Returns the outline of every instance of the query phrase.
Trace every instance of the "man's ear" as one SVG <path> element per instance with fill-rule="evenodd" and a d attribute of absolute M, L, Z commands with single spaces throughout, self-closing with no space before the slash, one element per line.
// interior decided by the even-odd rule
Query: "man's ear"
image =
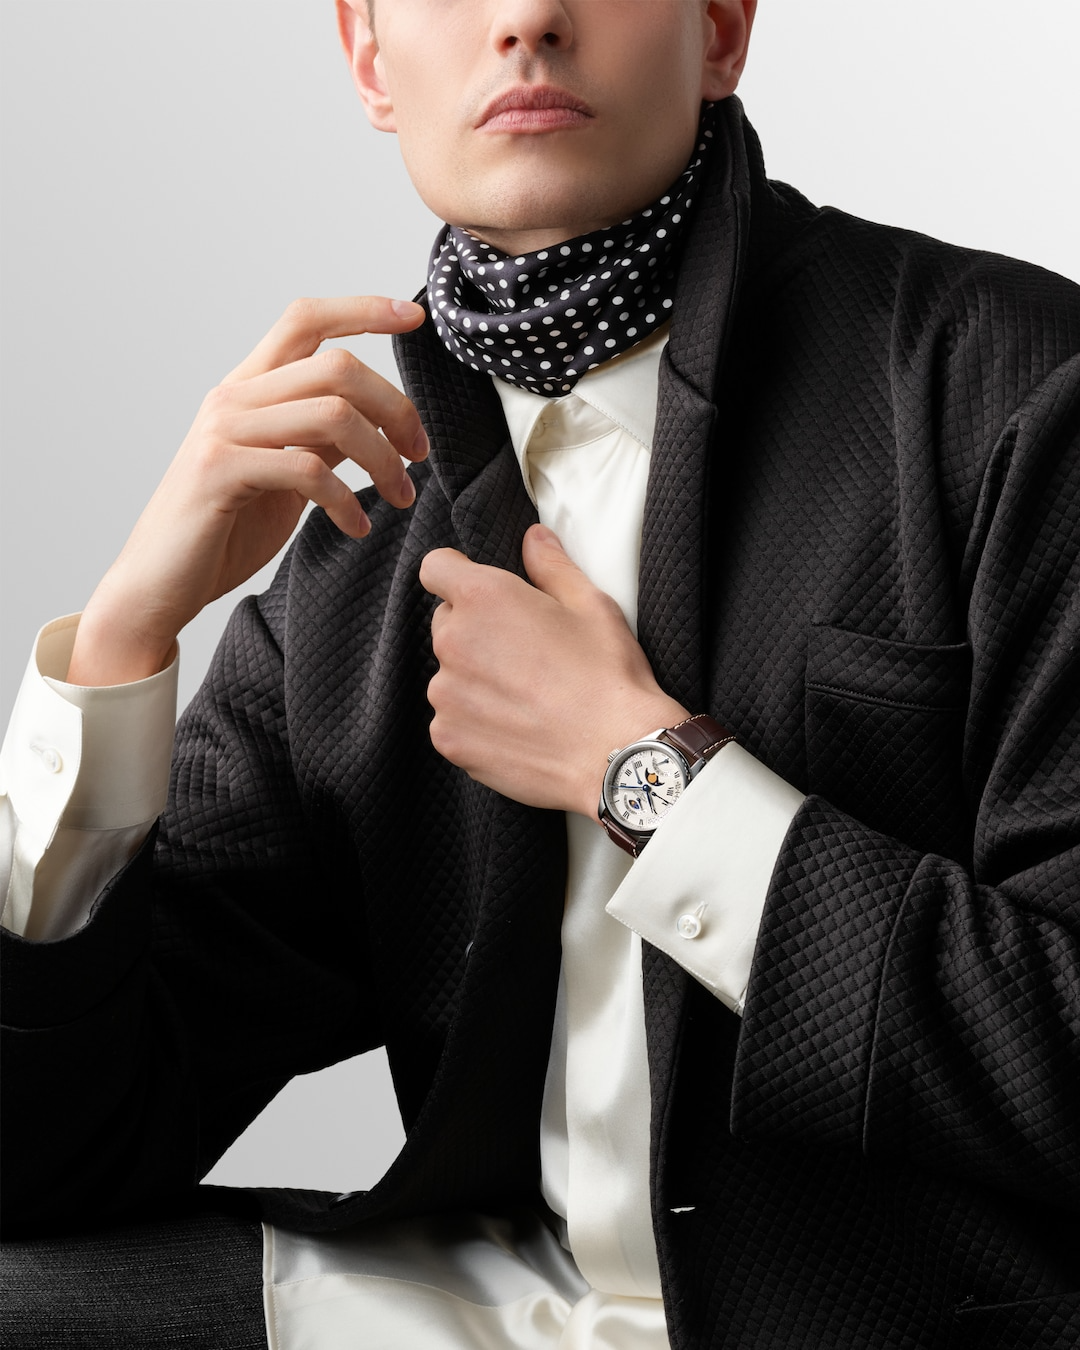
<path fill-rule="evenodd" d="M 707 41 L 703 65 L 702 98 L 708 101 L 718 101 L 734 93 L 742 73 L 758 0 L 708 0 L 705 15 Z"/>
<path fill-rule="evenodd" d="M 391 132 L 396 131 L 392 102 L 385 80 L 382 61 L 377 42 L 369 20 L 366 0 L 336 0 L 339 35 L 348 61 L 352 77 L 370 122 L 376 129 Z"/>

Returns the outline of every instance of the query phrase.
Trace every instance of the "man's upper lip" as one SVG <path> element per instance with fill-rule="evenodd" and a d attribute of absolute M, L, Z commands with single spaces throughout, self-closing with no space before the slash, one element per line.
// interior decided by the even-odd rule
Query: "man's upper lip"
<path fill-rule="evenodd" d="M 519 85 L 498 95 L 485 106 L 476 123 L 478 127 L 505 111 L 567 108 L 590 117 L 595 115 L 589 105 L 569 92 L 553 86 L 537 86 Z"/>

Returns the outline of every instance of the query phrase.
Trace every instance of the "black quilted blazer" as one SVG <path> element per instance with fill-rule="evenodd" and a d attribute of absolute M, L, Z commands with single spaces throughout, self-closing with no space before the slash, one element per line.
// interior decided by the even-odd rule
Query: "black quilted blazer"
<path fill-rule="evenodd" d="M 673 1347 L 696 1347 L 1074 1347 L 1080 1335 L 1080 293 L 1055 275 L 819 209 L 764 176 L 755 139 L 732 101 L 721 120 L 720 165 L 698 205 L 663 367 L 640 572 L 640 636 L 662 684 L 689 708 L 716 714 L 770 767 L 811 795 L 792 824 L 772 882 L 742 1022 L 665 956 L 646 948 L 643 968 L 652 1087 L 653 1211 Z M 484 562 L 520 570 L 519 537 L 532 518 L 493 387 L 446 355 L 428 326 L 399 342 L 400 370 L 434 443 L 409 513 L 370 499 L 371 538 L 346 540 L 316 512 L 266 595 L 241 604 L 179 733 L 172 799 L 156 839 L 98 901 L 91 923 L 67 941 L 34 945 L 6 935 L 9 1220 L 50 1229 L 189 1188 L 290 1076 L 386 1043 L 408 1136 L 401 1155 L 375 1189 L 344 1199 L 296 1191 L 251 1196 L 276 1223 L 322 1231 L 379 1215 L 536 1202 L 540 1106 L 558 970 L 565 845 L 562 818 L 503 800 L 436 757 L 427 738 L 430 600 L 416 579 L 425 552 L 449 544 Z"/>

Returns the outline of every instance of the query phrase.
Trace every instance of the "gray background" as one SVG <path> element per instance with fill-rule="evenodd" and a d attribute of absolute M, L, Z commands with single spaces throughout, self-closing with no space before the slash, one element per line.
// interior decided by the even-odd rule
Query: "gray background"
<path fill-rule="evenodd" d="M 80 608 L 150 494 L 205 394 L 256 342 L 291 298 L 302 294 L 379 293 L 410 296 L 419 288 L 436 223 L 412 194 L 391 138 L 369 130 L 338 48 L 331 0 L 0 0 L 3 186 L 0 259 L 3 639 L 0 714 L 6 720 L 35 630 L 45 619 Z M 950 239 L 1026 257 L 1080 280 L 1076 148 L 1080 141 L 1080 84 L 1075 75 L 1080 9 L 1072 0 L 907 0 L 762 0 L 742 97 L 764 143 L 769 171 L 820 201 Z M 382 1056 L 369 1056 L 292 1083 L 218 1165 L 213 1180 L 349 1188 L 370 1185 L 393 1157 L 401 1138 Z M 232 601 L 228 597 L 203 614 L 183 639 L 182 698 L 190 697 Z M 385 339 L 346 344 L 386 375 L 393 372 Z"/>

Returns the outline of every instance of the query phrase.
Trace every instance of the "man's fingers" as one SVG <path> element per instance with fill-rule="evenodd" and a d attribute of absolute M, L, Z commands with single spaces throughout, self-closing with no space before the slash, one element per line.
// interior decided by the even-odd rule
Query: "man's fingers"
<path fill-rule="evenodd" d="M 589 579 L 564 551 L 558 537 L 548 527 L 537 524 L 527 529 L 522 542 L 522 556 L 526 571 L 535 588 L 560 603 L 571 604 L 601 597 L 613 604 Z M 520 579 L 508 573 L 475 563 L 456 550 L 446 548 L 434 550 L 425 556 L 420 573 L 420 579 L 425 588 L 442 599 L 454 602 L 475 596 L 482 604 L 485 599 L 485 588 L 493 584 L 493 578 L 512 579 L 511 584 L 521 585 Z"/>
<path fill-rule="evenodd" d="M 370 522 L 353 492 L 339 479 L 316 451 L 304 448 L 270 449 L 235 447 L 229 469 L 230 483 L 223 491 L 221 505 L 225 510 L 235 510 L 244 505 L 243 497 L 253 498 L 263 492 L 293 492 L 323 508 L 339 528 L 352 537 L 362 537 L 370 528 Z"/>
<path fill-rule="evenodd" d="M 274 447 L 264 452 L 270 458 L 286 447 L 316 447 L 337 452 L 341 457 L 350 459 L 368 472 L 377 491 L 393 505 L 407 508 L 415 498 L 415 490 L 395 450 L 347 400 L 334 394 L 321 397 L 296 401 L 269 408 L 257 408 L 228 418 L 218 439 L 251 448 Z"/>
<path fill-rule="evenodd" d="M 448 548 L 436 549 L 425 555 L 418 577 L 425 589 L 451 606 L 460 606 L 464 612 L 478 617 L 481 622 L 498 621 L 499 605 L 510 602 L 519 605 L 544 605 L 551 601 L 579 612 L 587 607 L 594 619 L 617 618 L 620 628 L 626 625 L 616 601 L 596 587 L 564 551 L 556 535 L 546 526 L 534 525 L 524 533 L 522 555 L 532 588 L 512 573 L 473 562 L 457 550 Z"/>
<path fill-rule="evenodd" d="M 421 585 L 430 593 L 443 600 L 451 600 L 451 593 L 460 594 L 461 590 L 481 572 L 481 565 L 474 563 L 459 551 L 451 548 L 439 548 L 426 554 L 421 564 L 419 578 Z"/>
<path fill-rule="evenodd" d="M 324 340 L 367 333 L 399 333 L 418 327 L 425 317 L 422 307 L 412 302 L 380 297 L 333 297 L 329 298 L 305 298 L 294 301 L 250 354 L 225 379 L 225 383 L 235 383 L 312 355 Z"/>
<path fill-rule="evenodd" d="M 563 603 L 572 603 L 577 599 L 584 599 L 596 593 L 596 587 L 566 553 L 555 533 L 546 526 L 537 524 L 527 530 L 522 541 L 522 557 L 527 575 L 537 588 Z"/>
<path fill-rule="evenodd" d="M 426 457 L 428 442 L 415 407 L 399 389 L 342 348 L 326 348 L 308 357 L 237 383 L 220 385 L 208 395 L 204 406 L 212 411 L 253 410 L 324 396 L 337 396 L 346 399 L 372 427 L 380 428 L 401 457 L 417 461 Z"/>

